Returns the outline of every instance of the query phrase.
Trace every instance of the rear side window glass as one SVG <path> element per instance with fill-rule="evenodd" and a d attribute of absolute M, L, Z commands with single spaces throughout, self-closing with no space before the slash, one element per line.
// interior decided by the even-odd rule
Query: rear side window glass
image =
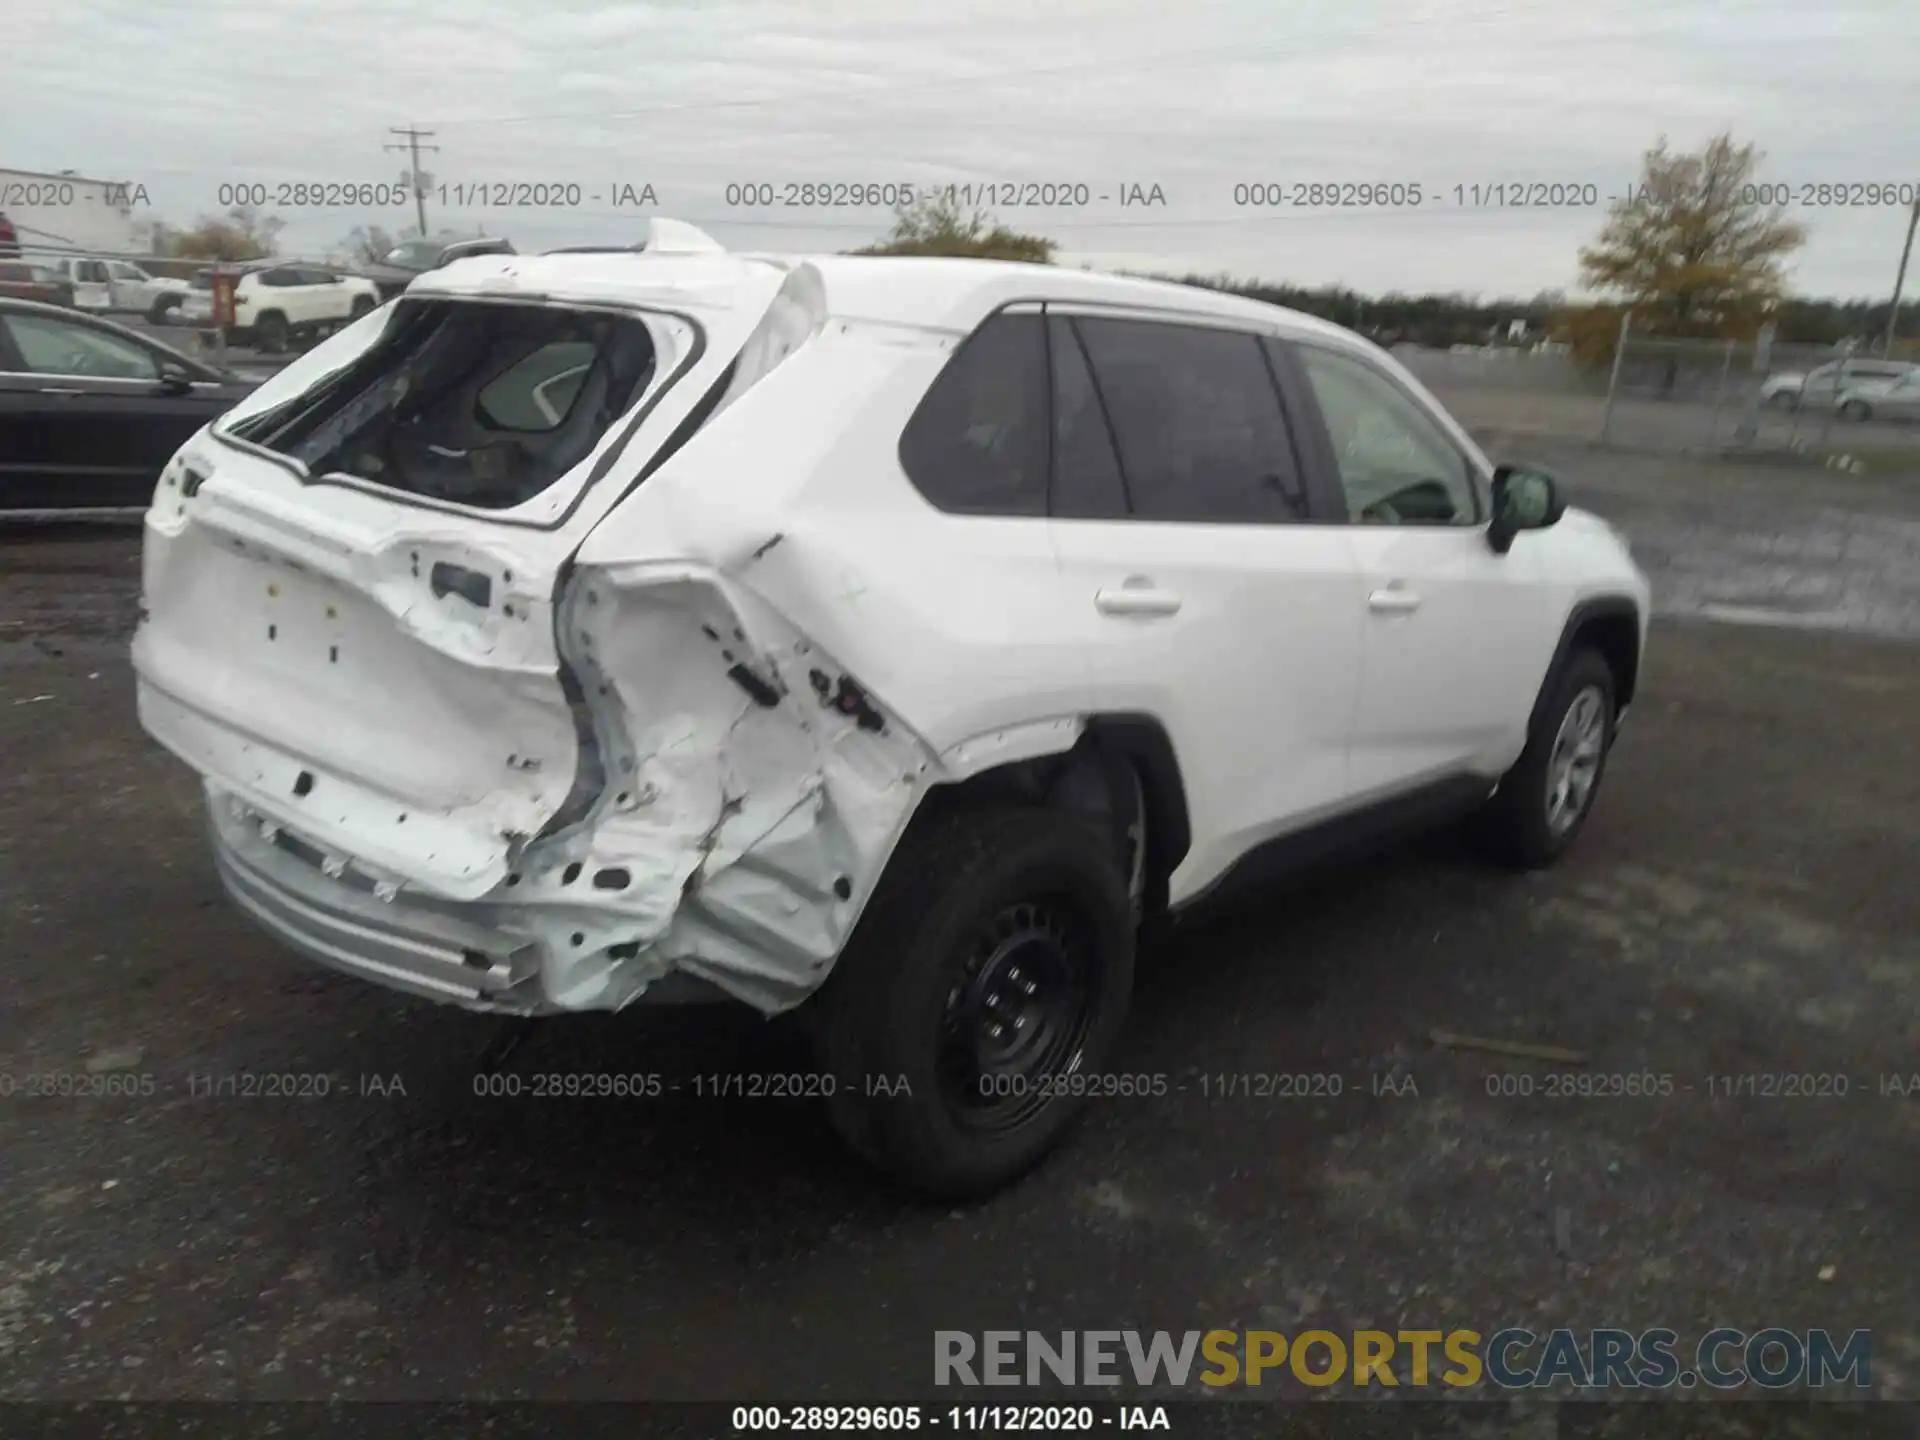
<path fill-rule="evenodd" d="M 534 433 L 551 431 L 565 422 L 582 390 L 596 353 L 590 341 L 558 340 L 533 352 L 480 390 L 476 399 L 482 421 L 496 429 Z"/>
<path fill-rule="evenodd" d="M 1060 518 L 1095 519 L 1126 518 L 1129 509 L 1125 483 L 1114 447 L 1112 431 L 1079 340 L 1068 320 L 1049 319 L 1049 345 L 1054 381 L 1053 515 Z"/>
<path fill-rule="evenodd" d="M 899 456 L 908 478 L 928 501 L 945 512 L 979 515 L 1044 516 L 1047 508 L 1048 390 L 1043 322 L 1038 314 L 1000 315 L 989 318 L 962 345 L 935 380 L 903 431 Z"/>
<path fill-rule="evenodd" d="M 0 320 L 8 330 L 15 349 L 24 360 L 27 372 L 64 376 L 136 380 L 158 378 L 158 365 L 152 354 L 117 336 L 58 318 L 23 314 L 8 314 Z"/>
<path fill-rule="evenodd" d="M 343 473 L 414 494 L 489 509 L 513 508 L 538 496 L 590 455 L 611 425 L 643 397 L 660 363 L 652 335 L 640 318 L 546 306 L 408 299 L 379 341 L 344 369 L 318 379 L 307 391 L 236 425 L 235 433 L 301 461 L 314 475 Z"/>
<path fill-rule="evenodd" d="M 1303 491 L 1276 388 L 1257 337 L 1243 332 L 1177 324 L 1084 317 L 1075 320 L 1114 430 L 1135 518 L 1170 522 L 1283 523 L 1305 519 L 1293 499 Z"/>

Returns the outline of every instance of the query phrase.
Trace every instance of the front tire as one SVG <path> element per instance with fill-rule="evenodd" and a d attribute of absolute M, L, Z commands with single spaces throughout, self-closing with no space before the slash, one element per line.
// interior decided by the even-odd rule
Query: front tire
<path fill-rule="evenodd" d="M 1134 968 L 1135 928 L 1126 881 L 1110 840 L 1081 817 L 1041 808 L 984 806 L 945 809 L 914 819 L 826 985 L 811 1003 L 822 1068 L 836 1077 L 829 1112 L 835 1127 L 856 1152 L 916 1190 L 947 1198 L 977 1197 L 1001 1188 L 1033 1167 L 1055 1146 L 1096 1088 L 1125 1018 Z"/>
<path fill-rule="evenodd" d="M 1840 412 L 1843 417 L 1853 421 L 1865 421 L 1871 418 L 1872 412 L 1870 405 L 1866 402 L 1858 400 L 1851 400 L 1840 406 Z"/>
<path fill-rule="evenodd" d="M 1553 863 L 1571 845 L 1591 813 L 1611 746 L 1616 712 L 1613 672 L 1603 656 L 1593 649 L 1574 649 L 1547 684 L 1548 699 L 1523 751 L 1479 816 L 1481 835 L 1498 858 L 1521 869 L 1537 869 Z"/>

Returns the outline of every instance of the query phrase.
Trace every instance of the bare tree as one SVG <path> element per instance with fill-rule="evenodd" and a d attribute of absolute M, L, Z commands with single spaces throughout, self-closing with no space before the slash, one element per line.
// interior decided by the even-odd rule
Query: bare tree
<path fill-rule="evenodd" d="M 356 226 L 342 243 L 342 248 L 352 264 L 372 265 L 381 263 L 400 241 L 382 226 Z M 412 232 L 401 232 L 403 237 Z"/>
<path fill-rule="evenodd" d="M 208 259 L 218 261 L 241 261 L 265 258 L 277 253 L 277 238 L 285 223 L 277 217 L 262 216 L 251 207 L 239 206 L 229 210 L 224 218 L 200 217 L 194 228 L 184 231 L 164 230 L 164 242 L 170 255 L 182 258 Z"/>

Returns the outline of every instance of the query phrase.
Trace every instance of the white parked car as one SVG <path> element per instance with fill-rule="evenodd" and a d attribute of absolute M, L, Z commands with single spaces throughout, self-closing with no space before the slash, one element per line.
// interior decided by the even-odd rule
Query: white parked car
<path fill-rule="evenodd" d="M 1837 412 L 1847 419 L 1861 421 L 1872 419 L 1893 420 L 1920 420 L 1920 369 L 1910 368 L 1898 379 L 1881 379 L 1874 383 L 1859 383 L 1842 390 L 1835 401 Z"/>
<path fill-rule="evenodd" d="M 625 253 L 473 258 L 420 277 L 402 298 L 296 361 L 177 453 L 146 515 L 144 618 L 133 647 L 144 727 L 204 777 L 217 868 L 235 901 L 287 944 L 351 975 L 465 1008 L 534 1016 L 719 994 L 771 1014 L 801 1008 L 821 1046 L 816 1088 L 857 1150 L 930 1192 L 980 1193 L 1034 1164 L 1088 1096 L 1116 1092 L 1116 1048 L 1133 978 L 1136 923 L 1341 846 L 1464 812 L 1505 856 L 1529 866 L 1554 860 L 1586 822 L 1640 673 L 1649 588 L 1614 529 L 1565 503 L 1547 475 L 1495 466 L 1401 365 L 1344 329 L 1289 311 L 1203 290 L 1072 270 L 966 260 Z"/>
<path fill-rule="evenodd" d="M 1859 387 L 1889 384 L 1914 372 L 1912 364 L 1895 361 L 1859 360 L 1834 360 L 1821 365 L 1806 373 L 1782 372 L 1769 375 L 1762 387 L 1762 401 L 1773 408 L 1791 410 L 1804 405 L 1816 407 L 1834 401 L 1842 392 Z"/>
<path fill-rule="evenodd" d="M 235 297 L 235 325 L 228 330 L 229 341 L 253 346 L 270 355 L 284 352 L 292 340 L 312 337 L 337 329 L 379 307 L 382 298 L 372 280 L 301 262 L 255 262 L 238 280 Z M 212 269 L 197 273 L 177 312 L 184 323 L 205 326 L 212 321 Z"/>

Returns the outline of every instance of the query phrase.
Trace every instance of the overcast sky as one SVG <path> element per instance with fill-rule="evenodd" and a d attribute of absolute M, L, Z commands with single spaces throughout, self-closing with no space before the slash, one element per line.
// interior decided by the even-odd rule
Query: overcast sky
<path fill-rule="evenodd" d="M 577 207 L 487 210 L 429 199 L 430 225 L 508 235 L 521 249 L 637 237 L 641 213 L 613 203 L 651 184 L 662 214 L 697 222 L 731 248 L 844 249 L 884 233 L 886 209 L 730 208 L 728 183 L 853 182 L 932 184 L 1035 181 L 1087 187 L 1087 206 L 998 210 L 1001 220 L 1057 239 L 1065 260 L 1107 267 L 1232 273 L 1295 283 L 1516 295 L 1576 286 L 1576 248 L 1600 227 L 1603 208 L 1522 211 L 1457 204 L 1454 186 L 1561 182 L 1619 194 L 1658 135 L 1691 149 L 1722 128 L 1765 150 L 1764 179 L 1793 183 L 1920 181 L 1915 107 L 1920 11 L 1910 0 L 1704 0 L 1124 0 L 655 0 L 411 0 L 9 0 L 0 66 L 0 168 L 75 172 L 145 185 L 155 217 L 181 225 L 216 209 L 222 183 L 396 182 L 403 160 L 382 150 L 396 124 L 431 128 L 435 183 L 528 181 L 579 187 Z M 1791 275 L 1799 293 L 1879 297 L 1889 291 L 1907 216 L 1885 207 L 1800 209 L 1812 234 Z M 1422 206 L 1329 213 L 1236 205 L 1236 184 L 1391 181 L 1422 186 Z M 362 223 L 411 224 L 412 205 L 369 211 L 267 207 L 286 221 L 282 250 L 322 253 Z M 1161 188 L 1165 205 L 1121 206 L 1130 185 Z"/>

